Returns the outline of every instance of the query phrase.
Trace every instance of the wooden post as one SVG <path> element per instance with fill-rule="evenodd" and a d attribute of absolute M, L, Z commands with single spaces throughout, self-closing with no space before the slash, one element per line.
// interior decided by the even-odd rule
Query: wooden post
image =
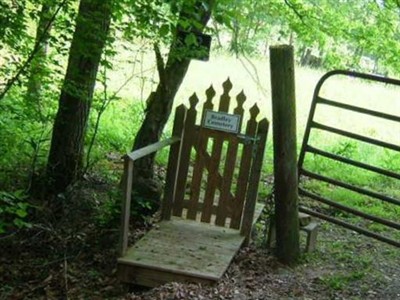
<path fill-rule="evenodd" d="M 273 129 L 274 167 L 275 189 L 275 210 L 277 255 L 279 262 L 289 265 L 295 264 L 299 257 L 300 252 L 299 239 L 298 198 L 298 183 L 297 164 L 296 141 L 296 114 L 293 47 L 286 45 L 274 46 L 270 48 L 270 62 L 272 97 Z"/>
<path fill-rule="evenodd" d="M 132 187 L 133 177 L 132 179 L 133 169 L 133 162 L 128 156 L 124 156 L 124 174 L 123 191 L 124 197 L 122 202 L 121 215 L 121 222 L 120 239 L 118 249 L 118 254 L 121 258 L 124 255 L 127 249 L 128 245 L 129 228 L 130 212 Z"/>
<path fill-rule="evenodd" d="M 172 133 L 172 137 L 179 137 L 180 141 L 172 145 L 170 149 L 169 154 L 167 169 L 164 196 L 161 207 L 161 216 L 163 220 L 170 220 L 173 204 L 176 185 L 177 180 L 179 180 L 176 175 L 177 175 L 177 170 L 179 166 L 179 154 L 181 146 L 182 138 L 183 127 L 187 111 L 186 107 L 183 104 L 176 108 L 174 123 Z"/>

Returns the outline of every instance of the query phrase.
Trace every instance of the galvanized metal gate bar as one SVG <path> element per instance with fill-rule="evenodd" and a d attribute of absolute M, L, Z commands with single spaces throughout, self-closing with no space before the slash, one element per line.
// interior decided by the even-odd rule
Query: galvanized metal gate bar
<path fill-rule="evenodd" d="M 318 97 L 318 103 L 322 104 L 326 104 L 328 105 L 337 107 L 365 114 L 390 120 L 400 122 L 400 116 L 396 116 L 384 113 L 371 110 L 359 107 L 338 102 L 323 98 L 324 97 Z"/>
<path fill-rule="evenodd" d="M 382 235 L 376 233 L 365 229 L 358 226 L 354 225 L 324 214 L 315 211 L 305 207 L 300 206 L 299 209 L 302 212 L 316 217 L 327 221 L 341 226 L 359 233 L 369 237 L 371 237 L 397 247 L 400 247 L 400 242 L 395 241 Z"/>
<path fill-rule="evenodd" d="M 398 86 L 400 86 L 400 80 L 382 77 L 373 75 L 341 70 L 336 70 L 327 73 L 320 79 L 316 86 L 314 93 L 310 111 L 299 157 L 298 167 L 299 175 L 325 182 L 335 186 L 339 187 L 395 205 L 400 205 L 400 199 L 396 199 L 382 194 L 335 179 L 312 172 L 303 167 L 306 154 L 311 153 L 333 160 L 376 173 L 381 175 L 400 180 L 400 174 L 395 172 L 374 166 L 319 149 L 316 147 L 309 145 L 309 140 L 312 129 L 316 129 L 325 131 L 359 141 L 400 152 L 400 145 L 389 143 L 354 133 L 316 122 L 314 120 L 317 105 L 321 104 L 355 112 L 400 123 L 400 116 L 384 113 L 361 107 L 339 102 L 319 96 L 320 90 L 327 79 L 333 76 L 342 75 Z M 400 223 L 389 220 L 363 212 L 351 207 L 338 203 L 331 199 L 318 195 L 303 188 L 299 188 L 299 194 L 335 208 L 354 215 L 386 226 L 400 231 Z M 400 242 L 364 228 L 355 225 L 300 205 L 299 210 L 303 212 L 355 231 L 359 233 L 382 241 L 395 246 L 400 247 Z"/>
<path fill-rule="evenodd" d="M 325 151 L 312 146 L 307 145 L 306 150 L 308 152 L 313 153 L 342 162 L 346 163 L 350 165 L 365 169 L 366 170 L 373 171 L 373 172 L 400 180 L 400 174 L 387 170 L 373 166 L 370 165 L 365 163 L 360 162 L 341 156 L 331 153 Z M 397 203 L 400 204 L 400 202 Z"/>
<path fill-rule="evenodd" d="M 339 129 L 329 126 L 318 123 L 313 121 L 310 125 L 314 128 L 326 131 L 340 135 L 360 141 L 387 148 L 397 151 L 400 151 L 400 146 L 395 145 L 381 141 L 356 134 L 343 130 Z"/>
<path fill-rule="evenodd" d="M 385 201 L 389 203 L 400 205 L 400 201 L 391 197 L 386 196 L 366 189 L 360 188 L 356 186 L 337 180 L 321 175 L 311 172 L 302 168 L 301 170 L 301 174 L 313 179 L 316 179 L 334 185 L 345 188 L 352 191 L 371 197 L 376 198 L 380 200 Z"/>

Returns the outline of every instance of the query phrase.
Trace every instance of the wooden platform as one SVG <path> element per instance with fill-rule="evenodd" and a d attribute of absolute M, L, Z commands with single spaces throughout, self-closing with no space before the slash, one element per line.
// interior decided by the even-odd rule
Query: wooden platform
<path fill-rule="evenodd" d="M 223 275 L 235 255 L 242 245 L 245 239 L 238 230 L 198 222 L 175 217 L 168 221 L 161 222 L 128 250 L 124 256 L 118 259 L 118 276 L 121 281 L 152 287 L 173 281 L 203 283 L 212 283 L 218 281 Z M 257 205 L 255 220 L 259 218 L 263 205 Z"/>
<path fill-rule="evenodd" d="M 195 93 L 189 98 L 190 108 L 181 105 L 176 109 L 171 138 L 147 146 L 127 154 L 124 158 L 124 186 L 121 220 L 121 235 L 118 251 L 118 276 L 122 281 L 152 287 L 172 281 L 206 283 L 213 283 L 221 278 L 238 250 L 251 236 L 253 220 L 260 215 L 262 205 L 257 207 L 256 204 L 269 123 L 266 118 L 259 120 L 260 108 L 255 104 L 245 111 L 244 104 L 247 98 L 243 92 L 239 93 L 233 102 L 229 94 L 233 84 L 228 80 L 223 83 L 223 92 L 219 98 L 219 105 L 214 105 L 212 101 L 216 93 L 212 86 L 206 92 L 206 100 L 199 112 L 196 107 L 200 101 Z M 128 246 L 130 220 L 134 162 L 161 149 L 170 145 L 161 210 L 161 222 L 132 247 Z"/>

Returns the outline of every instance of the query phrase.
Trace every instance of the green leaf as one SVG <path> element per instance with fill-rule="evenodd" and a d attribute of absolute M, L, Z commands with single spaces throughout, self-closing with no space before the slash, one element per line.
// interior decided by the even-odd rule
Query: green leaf
<path fill-rule="evenodd" d="M 22 209 L 17 209 L 15 212 L 18 217 L 22 218 L 26 217 L 28 213 L 27 212 L 26 210 Z"/>
<path fill-rule="evenodd" d="M 27 223 L 22 220 L 18 218 L 16 218 L 13 220 L 13 224 L 17 227 L 20 228 L 25 227 Z"/>
<path fill-rule="evenodd" d="M 159 32 L 160 36 L 163 37 L 167 36 L 169 34 L 170 30 L 170 29 L 169 25 L 165 24 L 161 26 Z"/>
<path fill-rule="evenodd" d="M 197 40 L 195 35 L 191 33 L 192 34 L 188 34 L 185 38 L 185 43 L 187 46 L 196 45 L 197 45 Z"/>

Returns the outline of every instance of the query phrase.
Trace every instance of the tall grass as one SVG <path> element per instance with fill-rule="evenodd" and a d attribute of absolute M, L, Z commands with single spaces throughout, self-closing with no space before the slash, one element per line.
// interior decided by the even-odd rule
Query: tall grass
<path fill-rule="evenodd" d="M 217 91 L 217 96 L 222 90 L 222 84 L 228 77 L 234 85 L 230 96 L 234 97 L 243 89 L 248 98 L 247 102 L 249 107 L 255 102 L 260 106 L 263 115 L 271 119 L 271 93 L 269 63 L 268 57 L 261 57 L 249 59 L 227 55 L 223 53 L 213 53 L 208 62 L 192 61 L 187 74 L 177 95 L 175 105 L 188 102 L 190 95 L 196 92 L 199 97 L 204 99 L 204 92 L 212 84 Z M 358 80 L 339 77 L 332 80 L 328 80 L 322 92 L 325 97 L 350 102 L 364 107 L 392 113 L 400 113 L 400 100 L 397 100 L 400 90 L 382 85 L 371 84 Z M 153 54 L 145 48 L 137 57 L 140 61 L 136 60 L 128 64 L 121 59 L 116 59 L 121 62 L 110 75 L 110 87 L 117 88 L 127 78 L 132 74 L 139 74 L 121 90 L 120 96 L 131 101 L 144 101 L 151 90 L 155 88 L 157 77 Z M 295 71 L 296 77 L 296 90 L 298 129 L 299 139 L 303 134 L 314 89 L 319 78 L 326 72 L 297 66 Z M 321 116 L 329 121 L 337 122 L 348 128 L 354 126 L 353 117 L 348 117 L 345 113 L 332 112 L 320 112 Z M 359 127 L 364 128 L 365 121 L 356 121 Z M 121 51 L 120 56 L 128 55 L 125 51 Z"/>
<path fill-rule="evenodd" d="M 153 55 L 144 44 L 135 52 L 121 47 L 118 54 L 114 59 L 114 69 L 108 72 L 108 89 L 110 93 L 118 91 L 119 100 L 113 101 L 102 117 L 90 160 L 99 171 L 107 169 L 106 159 L 110 154 L 117 157 L 130 150 L 135 136 L 144 116 L 145 99 L 157 84 L 157 74 Z M 195 91 L 202 101 L 205 97 L 205 90 L 212 84 L 217 92 L 217 99 L 222 91 L 222 83 L 229 77 L 233 84 L 231 95 L 234 101 L 235 96 L 243 89 L 247 97 L 246 107 L 257 103 L 261 110 L 260 117 L 266 117 L 271 120 L 271 89 L 268 57 L 248 58 L 231 56 L 224 53 L 212 53 L 209 62 L 192 61 L 175 101 L 175 106 L 181 103 L 188 104 L 188 99 Z M 400 116 L 400 89 L 380 84 L 373 84 L 363 81 L 340 76 L 326 81 L 321 95 L 327 98 Z M 327 125 L 374 137 L 383 141 L 400 145 L 400 124 L 337 109 L 320 106 L 316 114 L 316 120 Z M 362 144 L 356 144 L 343 138 L 315 131 L 311 136 L 311 144 L 335 153 L 351 156 L 355 159 L 398 172 L 400 168 L 400 155 L 393 151 L 370 147 Z M 328 173 L 334 177 L 354 180 L 354 183 L 387 193 L 395 197 L 399 197 L 400 187 L 398 181 L 385 179 L 372 174 L 338 164 L 317 157 L 307 156 L 306 164 L 317 172 Z M 314 88 L 319 79 L 325 72 L 297 66 L 295 72 L 296 88 L 298 147 L 299 151 L 306 124 Z M 31 134 L 27 128 L 15 130 L 11 128 L 15 122 L 30 124 L 15 117 L 11 120 L 0 119 L 4 147 L 2 163 L 7 161 L 8 170 L 12 169 L 13 153 L 19 154 L 18 146 L 24 151 L 30 149 L 29 138 Z M 267 153 L 264 165 L 264 175 L 272 174 L 272 139 L 270 134 L 267 146 Z M 306 182 L 314 189 L 338 194 L 338 199 L 355 199 L 352 195 L 345 198 L 342 191 L 330 189 L 331 187 L 316 183 Z M 88 138 L 92 136 L 97 112 L 95 105 L 91 115 L 91 121 L 88 128 Z M 40 150 L 41 163 L 45 163 L 47 143 Z M 165 163 L 167 154 L 164 150 L 157 158 L 160 163 Z M 400 217 L 398 210 L 390 210 L 390 219 Z M 172 116 L 166 128 L 165 136 L 170 131 Z M 2 181 L 9 177 L 5 173 L 0 175 Z M 48 141 L 50 136 L 47 130 L 44 138 Z M 387 214 L 386 208 L 380 208 L 383 215 Z M 96 93 L 102 93 L 101 88 L 99 84 Z M 25 160 L 29 162 L 31 158 L 27 155 Z"/>
<path fill-rule="evenodd" d="M 264 116 L 271 120 L 271 89 L 268 57 L 250 59 L 233 57 L 221 53 L 217 55 L 212 55 L 209 62 L 192 61 L 187 75 L 176 98 L 175 104 L 188 103 L 188 99 L 195 91 L 201 100 L 205 98 L 205 90 L 212 84 L 217 92 L 217 98 L 222 92 L 222 83 L 229 77 L 233 84 L 231 95 L 233 99 L 243 89 L 247 97 L 246 107 L 250 107 L 256 102 L 261 110 L 260 118 Z M 320 95 L 329 99 L 394 115 L 400 116 L 400 88 L 342 76 L 337 76 L 326 81 Z M 324 124 L 367 136 L 400 146 L 400 124 L 398 123 L 326 106 L 320 105 L 316 112 L 315 120 Z M 314 130 L 309 141 L 317 147 L 352 159 L 400 173 L 400 154 L 394 151 L 353 141 L 336 135 Z M 400 180 L 392 179 L 327 159 L 308 154 L 304 165 L 315 172 L 400 199 Z M 343 204 L 394 221 L 398 220 L 400 216 L 399 207 L 320 182 L 312 180 L 303 182 L 305 187 Z M 298 151 L 303 137 L 315 86 L 319 79 L 325 72 L 297 66 L 295 71 L 296 84 Z M 130 99 L 143 99 L 154 86 L 156 79 L 149 80 L 145 85 L 142 77 L 141 81 L 127 85 L 126 95 L 130 95 Z M 272 173 L 272 142 L 271 135 L 268 142 L 264 171 L 264 175 Z M 151 70 L 151 55 L 145 54 L 143 58 L 147 59 L 144 64 L 147 76 Z M 350 219 L 357 223 L 365 223 L 365 221 L 340 212 L 331 212 Z M 369 222 L 366 227 L 379 231 L 384 230 L 378 225 Z M 161 156 L 160 162 L 165 163 L 166 156 L 165 151 Z M 120 78 L 121 70 L 116 73 L 116 78 Z M 141 89 L 137 88 L 138 84 L 142 84 Z"/>
<path fill-rule="evenodd" d="M 233 98 L 243 89 L 247 97 L 247 107 L 257 103 L 261 110 L 260 117 L 265 116 L 271 120 L 271 94 L 269 64 L 268 57 L 262 57 L 251 59 L 239 58 L 221 53 L 213 53 L 208 62 L 192 61 L 187 74 L 176 97 L 175 106 L 181 103 L 188 104 L 188 99 L 195 91 L 202 101 L 205 97 L 205 90 L 212 84 L 217 92 L 216 99 L 222 93 L 222 83 L 229 77 L 233 84 L 233 88 L 230 94 Z M 400 88 L 395 88 L 379 84 L 371 84 L 367 82 L 339 76 L 327 81 L 322 91 L 322 96 L 343 102 L 396 115 L 400 115 Z M 133 73 L 141 74 L 124 86 L 119 95 L 123 98 L 122 103 L 139 103 L 142 107 L 147 96 L 155 86 L 157 78 L 153 55 L 144 47 L 129 65 L 121 57 L 128 55 L 126 50 L 121 50 L 120 56 L 116 60 L 121 62 L 110 75 L 110 88 L 117 88 Z M 382 121 L 337 109 L 320 107 L 317 111 L 316 120 L 328 125 L 333 125 L 343 129 L 350 129 L 354 132 L 376 137 L 388 142 L 400 144 L 400 125 L 390 121 Z M 314 88 L 319 79 L 325 72 L 297 66 L 295 71 L 296 77 L 297 124 L 298 140 L 299 146 L 303 136 L 311 102 Z M 342 141 L 336 137 L 325 138 L 314 134 L 312 138 L 320 143 L 333 146 Z M 271 146 L 269 143 L 269 153 L 270 157 Z M 170 117 L 168 129 L 172 121 Z"/>

